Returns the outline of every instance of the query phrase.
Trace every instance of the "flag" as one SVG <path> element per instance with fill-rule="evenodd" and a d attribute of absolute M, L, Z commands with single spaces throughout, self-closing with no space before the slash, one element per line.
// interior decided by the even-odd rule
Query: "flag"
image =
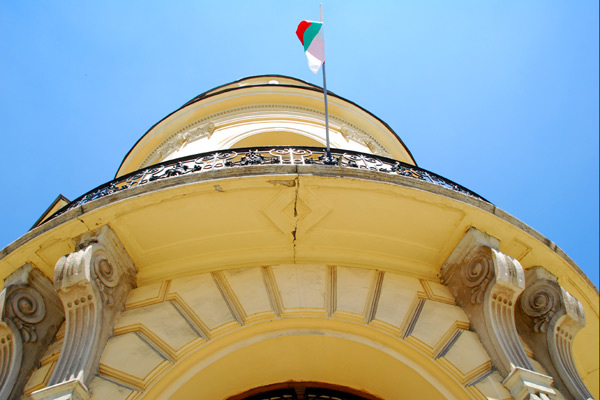
<path fill-rule="evenodd" d="M 323 31 L 323 22 L 303 21 L 298 26 L 296 33 L 299 39 L 304 46 L 305 53 L 307 57 L 309 67 L 313 73 L 317 74 L 321 66 L 325 61 Z"/>

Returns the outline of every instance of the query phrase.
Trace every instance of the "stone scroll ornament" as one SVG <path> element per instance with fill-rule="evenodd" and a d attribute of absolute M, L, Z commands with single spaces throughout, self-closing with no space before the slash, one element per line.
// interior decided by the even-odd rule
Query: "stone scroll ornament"
<path fill-rule="evenodd" d="M 49 279 L 44 276 L 42 272 L 29 264 L 25 264 L 6 278 L 4 287 L 0 295 L 0 310 L 1 314 L 0 329 L 0 400 L 17 398 L 21 396 L 27 377 L 35 367 L 53 339 L 64 320 L 64 312 L 60 301 Z"/>
<path fill-rule="evenodd" d="M 66 319 L 65 337 L 59 359 L 47 387 L 31 394 L 34 399 L 84 399 L 89 397 L 87 386 L 97 371 L 99 360 L 119 312 L 123 307 L 129 290 L 136 285 L 136 268 L 116 236 L 107 225 L 98 230 L 90 233 L 81 238 L 74 252 L 59 259 L 55 267 L 54 285 L 64 306 Z"/>
<path fill-rule="evenodd" d="M 516 400 L 542 398 L 556 394 L 552 386 L 552 378 L 536 372 L 519 339 L 515 323 L 514 312 L 518 297 L 525 288 L 525 276 L 523 268 L 518 261 L 498 250 L 499 244 L 498 240 L 479 231 L 474 228 L 470 228 L 444 264 L 441 271 L 442 280 L 450 289 L 459 305 L 468 315 L 473 329 L 477 332 L 482 344 L 488 353 L 495 367 L 505 379 L 504 383 Z"/>
<path fill-rule="evenodd" d="M 522 338 L 534 351 L 536 358 L 555 380 L 555 386 L 569 399 L 591 399 L 592 395 L 586 387 L 576 369 L 572 353 L 572 347 L 573 339 L 579 330 L 585 326 L 585 313 L 580 302 L 561 287 L 555 277 L 542 267 L 534 267 L 526 271 L 527 287 L 520 297 L 517 309 L 517 327 Z"/>

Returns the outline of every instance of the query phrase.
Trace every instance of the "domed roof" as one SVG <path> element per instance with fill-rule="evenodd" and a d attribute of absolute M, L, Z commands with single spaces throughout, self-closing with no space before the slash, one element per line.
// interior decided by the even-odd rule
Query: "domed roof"
<path fill-rule="evenodd" d="M 162 161 L 203 152 L 240 147 L 287 145 L 325 146 L 325 134 L 324 107 L 322 88 L 295 78 L 279 75 L 262 75 L 248 77 L 214 88 L 195 97 L 151 127 L 138 141 L 125 157 L 116 173 L 117 177 Z M 408 148 L 390 126 L 370 112 L 341 96 L 328 91 L 331 147 L 385 156 L 413 165 L 417 164 Z"/>

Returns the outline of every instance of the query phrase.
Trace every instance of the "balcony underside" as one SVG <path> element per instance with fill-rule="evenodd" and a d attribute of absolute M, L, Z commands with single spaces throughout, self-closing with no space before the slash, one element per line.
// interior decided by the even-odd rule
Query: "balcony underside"
<path fill-rule="evenodd" d="M 517 220 L 486 202 L 445 187 L 404 176 L 350 168 L 341 168 L 324 165 L 252 165 L 172 177 L 116 192 L 73 208 L 33 230 L 3 250 L 2 277 L 25 262 L 31 261 L 51 277 L 56 259 L 73 250 L 73 239 L 89 230 L 108 223 L 124 244 L 140 271 L 137 278 L 143 283 L 219 268 L 286 263 L 321 263 L 378 268 L 429 279 L 436 277 L 443 262 L 471 225 L 501 240 L 502 251 L 520 260 L 524 267 L 545 264 L 559 277 L 568 269 L 577 274 L 573 266 L 564 267 L 569 261 L 542 242 L 542 236 Z"/>
<path fill-rule="evenodd" d="M 78 236 L 108 224 L 120 239 L 138 269 L 138 285 L 142 286 L 170 279 L 213 271 L 256 266 L 288 264 L 321 264 L 376 269 L 437 282 L 440 267 L 468 229 L 472 226 L 498 239 L 501 251 L 519 260 L 525 269 L 541 265 L 557 277 L 564 288 L 581 300 L 587 316 L 598 315 L 595 289 L 559 248 L 526 225 L 487 202 L 442 186 L 405 176 L 352 168 L 340 168 L 327 165 L 249 165 L 171 177 L 118 191 L 75 207 L 34 229 L 0 252 L 0 277 L 4 278 L 25 263 L 32 263 L 52 279 L 56 262 L 60 257 L 73 251 Z M 588 324 L 578 336 L 575 346 L 576 354 L 599 335 L 597 325 Z"/>

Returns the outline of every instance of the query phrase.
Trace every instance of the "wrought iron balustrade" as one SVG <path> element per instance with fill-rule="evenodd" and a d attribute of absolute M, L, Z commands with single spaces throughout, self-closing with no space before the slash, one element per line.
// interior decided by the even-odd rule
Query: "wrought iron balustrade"
<path fill-rule="evenodd" d="M 346 150 L 331 149 L 331 158 L 327 158 L 326 149 L 315 147 L 296 147 L 283 146 L 279 147 L 258 147 L 233 149 L 197 154 L 163 162 L 135 171 L 104 184 L 79 197 L 52 215 L 46 222 L 74 208 L 111 194 L 156 181 L 184 175 L 196 174 L 214 170 L 248 166 L 281 165 L 325 165 L 334 168 L 347 168 L 372 171 L 393 175 L 400 175 L 436 184 L 487 202 L 484 198 L 460 185 L 436 174 L 418 167 L 385 157 Z"/>

